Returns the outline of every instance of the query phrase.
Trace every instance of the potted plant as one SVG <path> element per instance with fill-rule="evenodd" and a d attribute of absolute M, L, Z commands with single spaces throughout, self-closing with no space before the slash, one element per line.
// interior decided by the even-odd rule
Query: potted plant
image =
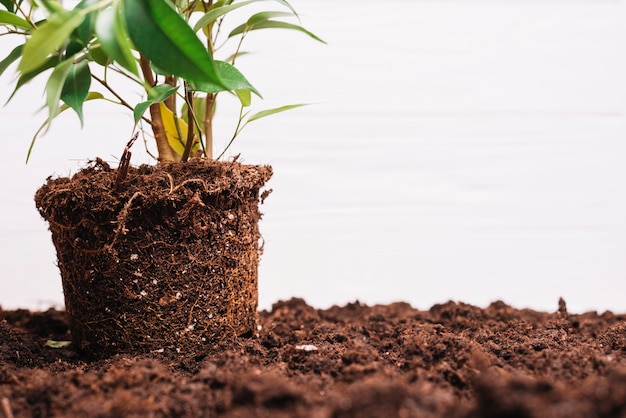
<path fill-rule="evenodd" d="M 127 108 L 133 113 L 135 128 L 149 127 L 157 148 L 157 165 L 134 167 L 130 164 L 131 148 L 139 132 L 131 137 L 116 170 L 99 158 L 69 178 L 50 179 L 36 192 L 35 201 L 39 212 L 49 223 L 62 277 L 65 300 L 75 347 L 88 355 L 100 356 L 118 352 L 141 352 L 167 350 L 192 354 L 210 343 L 256 333 L 257 275 L 259 251 L 259 203 L 265 196 L 260 190 L 272 174 L 270 166 L 248 166 L 234 161 L 218 161 L 225 150 L 213 159 L 213 119 L 218 95 L 226 93 L 236 96 L 241 106 L 238 122 L 228 146 L 249 122 L 302 105 L 290 105 L 250 114 L 249 107 L 257 91 L 234 64 L 243 53 L 241 43 L 254 30 L 276 28 L 301 32 L 316 40 L 320 38 L 287 18 L 299 18 L 287 0 L 275 0 L 283 11 L 252 11 L 246 21 L 224 34 L 224 23 L 236 10 L 258 6 L 263 0 L 82 0 L 69 10 L 56 1 L 0 0 L 0 23 L 6 35 L 14 36 L 16 46 L 0 63 L 0 74 L 17 62 L 16 90 L 37 76 L 47 76 L 45 100 L 48 116 L 31 141 L 29 156 L 36 139 L 62 111 L 73 109 L 82 122 L 84 102 L 91 100 L 105 100 Z M 145 98 L 134 104 L 125 93 L 128 80 L 141 88 Z M 222 61 L 214 56 L 224 41 L 234 42 L 234 51 Z"/>

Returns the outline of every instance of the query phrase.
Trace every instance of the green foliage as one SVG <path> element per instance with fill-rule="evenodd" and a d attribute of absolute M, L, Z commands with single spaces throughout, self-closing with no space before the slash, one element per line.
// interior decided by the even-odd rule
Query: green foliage
<path fill-rule="evenodd" d="M 133 112 L 135 124 L 150 122 L 160 153 L 162 144 L 173 144 L 172 129 L 165 133 L 163 121 L 149 119 L 164 114 L 178 124 L 179 120 L 190 128 L 188 137 L 202 142 L 207 155 L 211 157 L 212 141 L 211 123 L 218 94 L 226 92 L 235 95 L 241 103 L 240 118 L 230 143 L 249 122 L 303 105 L 288 105 L 251 114 L 244 110 L 252 106 L 252 95 L 262 96 L 234 64 L 237 58 L 245 54 L 241 49 L 242 40 L 251 32 L 262 29 L 284 29 L 302 33 L 317 41 L 323 42 L 320 38 L 301 26 L 295 9 L 285 0 L 82 0 L 71 10 L 64 8 L 61 0 L 40 0 L 33 2 L 18 0 L 0 0 L 0 35 L 12 36 L 16 44 L 8 55 L 0 58 L 0 75 L 17 62 L 17 77 L 10 99 L 25 84 L 37 77 L 47 77 L 45 89 L 45 106 L 48 116 L 33 138 L 29 154 L 36 139 L 61 112 L 71 108 L 83 123 L 83 104 L 89 100 L 105 100 L 127 108 Z M 262 2 L 278 4 L 283 10 L 251 13 L 242 23 L 228 22 L 234 28 L 227 34 L 219 33 L 226 18 L 243 15 L 245 8 Z M 120 81 L 131 79 L 144 90 L 145 100 L 133 105 L 128 97 L 134 96 L 120 87 Z M 161 160 L 181 159 L 180 143 L 185 141 L 177 124 L 177 137 L 172 156 L 160 155 Z M 235 48 L 223 61 L 213 57 L 221 47 L 228 44 Z M 145 113 L 152 106 L 155 112 Z M 95 84 L 100 89 L 91 91 Z"/>
<path fill-rule="evenodd" d="M 28 30 L 32 29 L 32 26 L 24 19 L 18 16 L 13 13 L 7 12 L 9 11 L 0 10 L 0 24 L 9 25 Z"/>
<path fill-rule="evenodd" d="M 225 90 L 229 90 L 222 81 L 215 67 L 212 57 L 188 24 L 167 0 L 133 0 L 125 2 L 123 7 L 127 30 L 130 37 L 137 49 L 156 66 L 167 73 L 175 75 L 190 81 L 201 82 L 209 82 L 220 86 Z"/>
<path fill-rule="evenodd" d="M 228 87 L 227 91 L 233 91 L 244 90 L 255 94 L 260 97 L 261 97 L 260 93 L 250 84 L 239 70 L 226 62 L 215 60 L 214 64 L 217 70 L 220 75 L 222 84 L 227 85 Z M 193 91 L 209 93 L 216 93 L 225 91 L 224 86 L 209 82 L 191 82 L 190 84 Z"/>
<path fill-rule="evenodd" d="M 134 74 L 138 76 L 136 60 L 132 53 L 132 46 L 127 34 L 121 9 L 118 3 L 118 7 L 108 6 L 99 12 L 95 24 L 95 33 L 100 46 L 107 58 L 104 62 L 116 62 L 124 68 Z"/>
<path fill-rule="evenodd" d="M 91 82 L 91 73 L 87 61 L 80 61 L 71 65 L 68 73 L 65 78 L 60 97 L 61 100 L 75 111 L 83 124 L 83 115 L 82 110 L 83 104 L 88 95 Z"/>
<path fill-rule="evenodd" d="M 74 65 L 71 59 L 66 59 L 55 66 L 46 84 L 45 91 L 46 89 L 46 105 L 48 109 L 50 117 L 57 114 L 63 89 L 66 80 L 70 75 L 70 71 L 73 65 Z"/>
<path fill-rule="evenodd" d="M 84 18 L 84 14 L 79 11 L 63 11 L 53 15 L 36 29 L 32 31 L 32 34 L 25 44 L 22 53 L 22 57 L 18 66 L 18 71 L 23 74 L 33 71 L 42 65 L 49 56 L 55 53 L 65 43 L 72 33 L 82 22 Z"/>
<path fill-rule="evenodd" d="M 134 111 L 134 118 L 135 124 L 139 123 L 139 122 L 143 115 L 148 109 L 151 105 L 165 101 L 168 98 L 178 90 L 178 87 L 166 84 L 158 85 L 148 90 L 147 94 L 148 96 L 148 100 L 140 103 L 135 106 Z"/>
<path fill-rule="evenodd" d="M 21 57 L 22 53 L 23 45 L 18 45 L 1 61 L 0 62 L 0 75 L 14 62 L 19 58 Z"/>
<path fill-rule="evenodd" d="M 14 11 L 14 4 L 12 0 L 0 0 L 0 4 L 4 6 L 7 11 L 12 12 Z"/>

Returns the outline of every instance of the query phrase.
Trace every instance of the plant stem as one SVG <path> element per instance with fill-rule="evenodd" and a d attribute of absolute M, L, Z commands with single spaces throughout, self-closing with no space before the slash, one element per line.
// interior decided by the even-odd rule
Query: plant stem
<path fill-rule="evenodd" d="M 210 159 L 213 159 L 213 120 L 215 112 L 215 108 L 217 95 L 216 93 L 207 93 L 205 100 L 205 110 L 203 120 L 203 129 L 205 136 L 205 156 Z M 212 23 L 207 32 L 207 51 L 213 56 L 215 47 L 213 33 L 213 26 Z M 209 0 L 207 9 L 211 7 L 213 3 L 213 0 Z"/>
<path fill-rule="evenodd" d="M 174 113 L 176 113 L 176 96 L 177 95 L 173 94 L 165 100 L 164 103 L 168 109 L 169 109 Z M 177 81 L 176 77 L 172 76 L 166 76 L 165 79 L 165 84 L 167 84 L 173 87 L 175 87 L 177 83 Z"/>
<path fill-rule="evenodd" d="M 203 125 L 205 136 L 205 153 L 207 158 L 212 159 L 213 157 L 213 118 L 215 113 L 215 109 L 216 99 L 217 94 L 213 93 L 208 93 L 205 99 L 205 113 L 204 118 Z"/>
<path fill-rule="evenodd" d="M 21 2 L 16 2 L 18 1 L 13 0 L 13 3 L 20 12 L 24 18 L 33 28 L 37 28 L 37 25 L 32 20 L 30 14 L 26 14 L 21 7 Z M 32 12 L 32 7 L 31 10 Z"/>
<path fill-rule="evenodd" d="M 193 146 L 194 140 L 194 133 L 195 129 L 194 118 L 194 101 L 193 92 L 188 89 L 187 83 L 185 83 L 185 90 L 187 106 L 187 115 L 188 125 L 187 136 L 184 151 L 181 160 L 184 162 L 188 160 Z"/>
<path fill-rule="evenodd" d="M 152 123 L 152 129 L 156 143 L 158 152 L 158 161 L 161 163 L 170 163 L 178 160 L 177 156 L 173 150 L 169 145 L 167 138 L 159 105 L 159 103 L 156 103 L 150 106 L 150 111 Z M 154 87 L 156 83 L 150 66 L 150 62 L 142 55 L 140 58 L 140 65 L 144 79 L 149 86 Z"/>
<path fill-rule="evenodd" d="M 246 32 L 244 31 L 241 36 L 237 47 L 232 57 L 231 65 L 235 66 L 235 61 L 238 55 L 239 55 L 240 49 L 242 45 L 244 39 L 248 32 Z"/>
<path fill-rule="evenodd" d="M 123 105 L 131 110 L 135 110 L 133 109 L 135 108 L 128 103 L 116 92 L 113 89 L 106 81 L 106 80 L 100 78 L 92 73 L 91 77 L 99 83 L 104 87 L 119 100 L 119 104 Z M 144 117 L 141 117 L 144 121 L 152 126 L 152 121 Z"/>

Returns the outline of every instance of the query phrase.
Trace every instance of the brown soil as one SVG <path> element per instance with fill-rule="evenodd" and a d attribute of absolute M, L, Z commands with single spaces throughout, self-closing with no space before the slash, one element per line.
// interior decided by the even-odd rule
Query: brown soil
<path fill-rule="evenodd" d="M 170 348 L 186 353 L 202 350 L 205 342 L 236 338 L 242 335 L 251 335 L 256 331 L 257 291 L 257 276 L 260 234 L 258 229 L 260 189 L 273 173 L 270 167 L 196 159 L 185 163 L 112 169 L 105 161 L 97 160 L 70 178 L 49 179 L 36 193 L 35 200 L 38 210 L 48 222 L 57 254 L 73 342 L 83 352 L 97 357 L 122 352 L 146 352 Z M 123 181 L 119 173 L 126 173 Z"/>
<path fill-rule="evenodd" d="M 383 417 L 626 417 L 626 315 L 588 313 L 579 315 L 569 314 L 562 300 L 554 313 L 518 310 L 498 301 L 485 309 L 451 301 L 422 312 L 402 303 L 369 307 L 358 303 L 322 310 L 312 308 L 299 298 L 275 304 L 271 312 L 261 312 L 256 337 L 206 346 L 206 352 L 190 357 L 168 350 L 138 356 L 118 355 L 108 359 L 89 362 L 70 348 L 48 348 L 45 340 L 69 340 L 69 329 L 64 312 L 0 311 L 0 413 L 5 417 Z"/>

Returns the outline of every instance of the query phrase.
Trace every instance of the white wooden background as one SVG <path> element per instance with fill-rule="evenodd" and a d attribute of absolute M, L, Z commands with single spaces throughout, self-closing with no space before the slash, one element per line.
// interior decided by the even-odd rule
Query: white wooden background
<path fill-rule="evenodd" d="M 302 36 L 280 32 L 262 34 L 248 49 L 265 49 L 242 63 L 249 78 L 267 98 L 258 108 L 296 102 L 315 102 L 314 106 L 251 125 L 237 143 L 233 153 L 241 153 L 247 163 L 271 163 L 276 173 L 269 186 L 275 190 L 264 206 L 262 229 L 266 242 L 260 273 L 260 307 L 267 308 L 278 299 L 298 296 L 319 307 L 359 300 L 369 304 L 405 300 L 422 309 L 451 298 L 483 306 L 499 298 L 518 307 L 555 310 L 559 296 L 564 296 L 571 311 L 596 310 L 626 311 L 626 57 L 626 5 L 618 0 L 404 0 L 346 2 L 293 0 L 306 26 L 328 41 L 328 46 L 317 45 Z M 35 210 L 31 196 L 48 175 L 74 172 L 88 158 L 100 156 L 113 161 L 130 135 L 131 117 L 111 107 L 88 105 L 86 127 L 80 132 L 75 116 L 65 114 L 37 144 L 30 164 L 23 165 L 29 139 L 44 115 L 34 113 L 41 102 L 41 84 L 34 83 L 0 112 L 2 160 L 0 206 L 0 306 L 38 308 L 62 304 L 60 281 L 48 232 Z M 9 96 L 11 76 L 0 79 L 0 102 Z M 225 138 L 230 131 L 228 118 L 222 118 L 219 133 Z M 10 50 L 5 38 L 0 38 L 2 55 Z M 135 163 L 147 161 L 138 151 Z"/>

